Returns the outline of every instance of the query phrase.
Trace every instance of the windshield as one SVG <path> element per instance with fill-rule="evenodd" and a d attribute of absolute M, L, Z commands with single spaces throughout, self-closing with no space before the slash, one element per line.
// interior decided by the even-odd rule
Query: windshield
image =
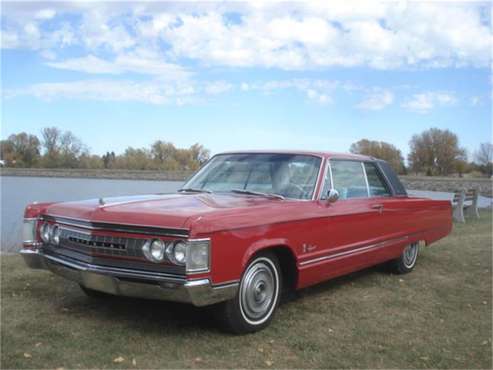
<path fill-rule="evenodd" d="M 225 154 L 216 156 L 184 185 L 183 188 L 197 191 L 230 192 L 241 190 L 269 194 L 276 194 L 287 198 L 298 199 L 311 199 L 314 192 L 321 161 L 318 157 L 306 155 L 282 154 Z"/>

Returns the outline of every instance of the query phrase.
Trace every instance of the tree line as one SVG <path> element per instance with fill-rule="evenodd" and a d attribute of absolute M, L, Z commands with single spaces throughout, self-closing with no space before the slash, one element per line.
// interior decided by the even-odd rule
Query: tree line
<path fill-rule="evenodd" d="M 165 170 L 169 171 L 182 170 L 196 170 L 210 158 L 210 151 L 198 142 L 187 149 L 178 148 L 169 142 L 157 140 L 148 148 L 139 148 L 129 147 L 121 154 L 108 152 L 101 156 L 90 153 L 88 147 L 70 131 L 63 131 L 55 127 L 46 127 L 41 130 L 41 139 L 35 135 L 23 132 L 11 135 L 5 140 L 0 140 L 0 157 L 6 167 L 14 167 L 116 169 L 141 170 Z M 350 145 L 350 152 L 374 157 L 386 160 L 400 174 L 412 173 L 430 176 L 447 176 L 453 174 L 461 175 L 472 172 L 489 176 L 493 175 L 493 145 L 489 143 L 481 143 L 474 155 L 473 161 L 468 161 L 466 150 L 460 147 L 457 135 L 448 130 L 432 128 L 412 137 L 409 143 L 409 153 L 406 166 L 401 151 L 393 145 L 386 142 L 363 139 Z"/>
<path fill-rule="evenodd" d="M 400 174 L 406 174 L 411 172 L 417 175 L 436 176 L 448 176 L 452 174 L 458 174 L 461 178 L 463 174 L 473 172 L 480 175 L 493 176 L 493 145 L 489 143 L 481 143 L 473 156 L 473 160 L 469 162 L 466 150 L 459 145 L 459 140 L 456 134 L 448 130 L 443 130 L 436 128 L 432 128 L 419 134 L 413 135 L 409 143 L 409 152 L 406 167 L 401 151 L 393 145 L 389 143 L 364 139 L 352 144 L 350 148 L 351 153 L 367 155 L 386 160 Z"/>
<path fill-rule="evenodd" d="M 113 152 L 108 152 L 102 155 L 91 154 L 87 146 L 70 131 L 63 131 L 55 127 L 46 127 L 41 130 L 41 137 L 23 132 L 11 135 L 5 140 L 0 140 L 0 156 L 4 166 L 11 167 L 36 168 L 71 168 L 96 169 L 158 170 L 174 171 L 179 170 L 196 170 L 210 158 L 210 151 L 202 145 L 197 143 L 186 149 L 175 147 L 172 143 L 160 140 L 156 140 L 149 148 L 140 148 L 128 147 L 121 155 Z"/>

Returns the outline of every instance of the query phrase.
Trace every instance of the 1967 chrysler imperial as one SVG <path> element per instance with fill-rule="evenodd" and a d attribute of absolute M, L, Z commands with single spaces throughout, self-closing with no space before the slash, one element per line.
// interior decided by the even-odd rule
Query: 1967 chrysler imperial
<path fill-rule="evenodd" d="M 235 152 L 216 155 L 206 164 L 176 193 L 99 199 L 75 202 L 32 204 L 25 209 L 23 256 L 27 265 L 33 268 L 44 268 L 78 283 L 88 296 L 120 295 L 191 303 L 197 306 L 215 305 L 217 316 L 228 329 L 236 333 L 253 332 L 266 327 L 272 318 L 283 292 L 306 287 L 334 277 L 385 262 L 392 266 L 397 273 L 408 273 L 414 268 L 420 243 L 427 245 L 447 235 L 452 229 L 450 202 L 409 197 L 398 178 L 386 162 L 365 156 L 318 152 Z"/>

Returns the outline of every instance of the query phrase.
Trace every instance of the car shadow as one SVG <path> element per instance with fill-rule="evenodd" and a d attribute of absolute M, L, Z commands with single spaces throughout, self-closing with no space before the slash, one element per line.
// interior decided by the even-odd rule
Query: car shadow
<path fill-rule="evenodd" d="M 109 295 L 99 298 L 88 297 L 82 291 L 72 294 L 58 303 L 62 306 L 62 311 L 79 315 L 94 317 L 103 321 L 122 323 L 132 329 L 143 331 L 147 333 L 171 334 L 175 332 L 186 330 L 205 330 L 214 332 L 219 330 L 213 319 L 211 309 L 207 307 L 202 308 L 187 304 L 178 303 L 155 300 L 124 297 Z"/>
<path fill-rule="evenodd" d="M 224 334 L 214 316 L 214 307 L 196 307 L 192 305 L 162 301 L 123 297 L 108 295 L 101 298 L 94 298 L 86 296 L 78 287 L 66 286 L 70 293 L 59 300 L 55 300 L 54 303 L 60 311 L 85 316 L 95 317 L 102 321 L 125 323 L 130 328 L 150 333 L 171 334 L 185 330 L 199 332 L 204 330 Z M 376 266 L 337 278 L 306 288 L 283 297 L 280 310 L 284 304 L 293 304 L 307 297 L 319 296 L 340 289 L 359 280 L 367 278 L 372 275 L 380 273 L 386 270 L 384 266 Z M 70 281 L 65 284 L 72 284 Z"/>
<path fill-rule="evenodd" d="M 298 290 L 284 297 L 282 303 L 289 303 L 298 301 L 306 297 L 318 296 L 339 290 L 360 280 L 364 280 L 376 274 L 392 274 L 387 264 L 381 264 L 338 277 L 325 281 L 324 281 L 312 286 Z"/>

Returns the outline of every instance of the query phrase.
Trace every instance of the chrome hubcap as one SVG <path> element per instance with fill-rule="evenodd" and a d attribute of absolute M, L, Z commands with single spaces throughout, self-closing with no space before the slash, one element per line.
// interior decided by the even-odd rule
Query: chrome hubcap
<path fill-rule="evenodd" d="M 409 268 L 413 267 L 414 263 L 415 264 L 418 252 L 418 245 L 419 244 L 415 243 L 406 247 L 404 251 L 403 260 L 405 266 Z"/>
<path fill-rule="evenodd" d="M 277 291 L 277 278 L 274 274 L 270 266 L 263 262 L 258 262 L 251 266 L 246 272 L 240 288 L 240 297 L 242 310 L 247 318 L 251 320 L 260 320 L 268 314 L 275 302 Z"/>

